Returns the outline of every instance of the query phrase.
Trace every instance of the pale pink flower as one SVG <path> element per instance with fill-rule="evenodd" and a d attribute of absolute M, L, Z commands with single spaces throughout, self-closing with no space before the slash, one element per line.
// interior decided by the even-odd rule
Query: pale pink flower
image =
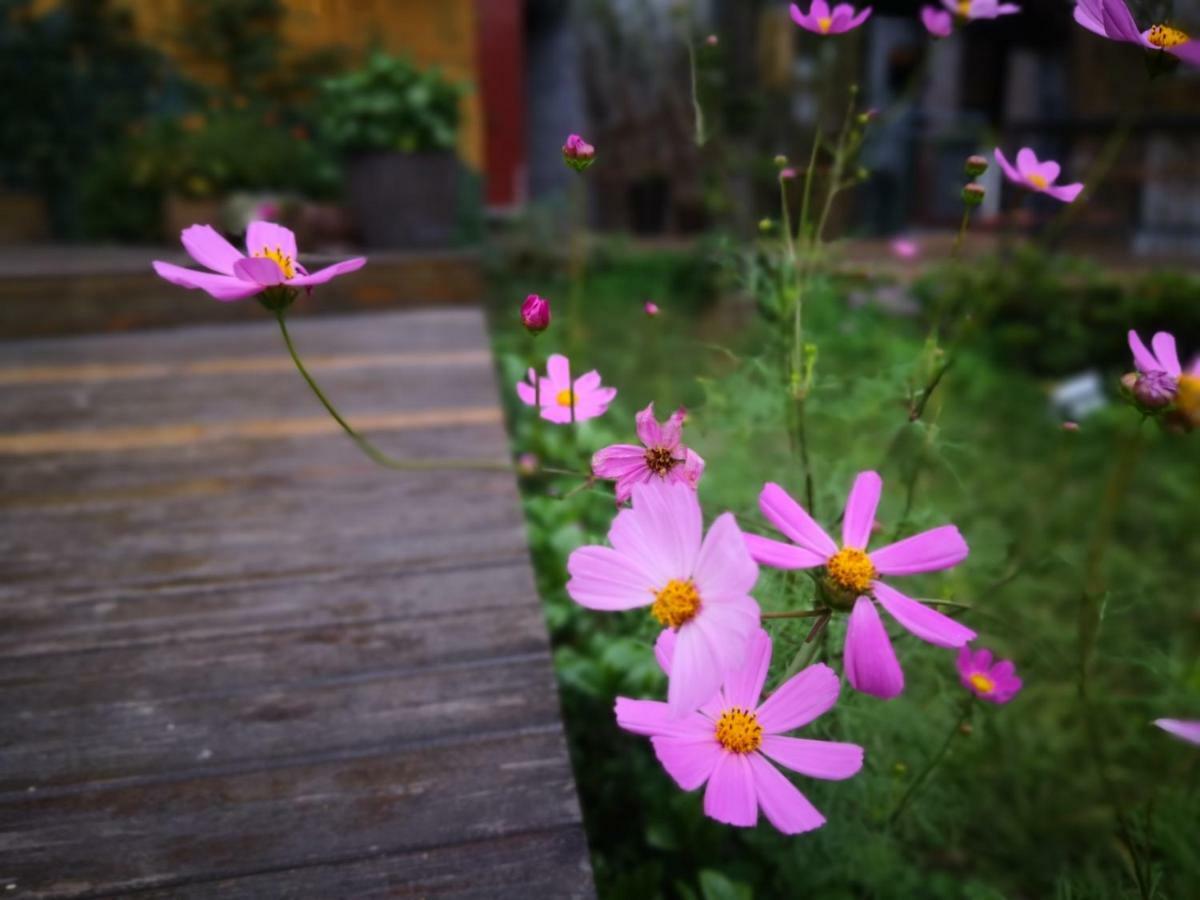
<path fill-rule="evenodd" d="M 868 553 L 867 548 L 883 483 L 878 473 L 868 471 L 858 474 L 848 498 L 843 519 L 841 548 L 780 485 L 768 483 L 760 493 L 760 508 L 765 518 L 793 543 L 782 542 L 755 535 L 745 535 L 750 554 L 760 564 L 782 569 L 824 568 L 823 588 L 828 599 L 850 609 L 844 652 L 845 671 L 853 688 L 888 700 L 902 693 L 905 678 L 875 604 L 879 604 L 905 629 L 922 640 L 943 647 L 960 648 L 976 636 L 971 629 L 888 586 L 879 576 L 900 576 L 949 569 L 967 557 L 968 546 L 954 525 L 940 526 Z"/>
<path fill-rule="evenodd" d="M 519 382 L 516 386 L 518 397 L 527 406 L 540 406 L 540 417 L 556 424 L 566 424 L 588 420 L 604 414 L 618 390 L 602 386 L 601 377 L 594 369 L 572 381 L 568 358 L 560 354 L 552 354 L 547 361 L 547 373 L 539 376 L 531 367 L 527 373 L 527 381 Z"/>
<path fill-rule="evenodd" d="M 846 3 L 839 3 L 831 9 L 825 0 L 813 0 L 808 14 L 803 13 L 797 4 L 791 3 L 790 8 L 791 19 L 800 27 L 818 35 L 831 35 L 840 34 L 861 26 L 870 16 L 872 12 L 871 6 L 856 12 L 854 7 Z"/>
<path fill-rule="evenodd" d="M 649 317 L 655 317 L 659 315 L 661 311 L 659 306 L 654 301 L 646 301 L 644 305 L 644 312 Z"/>
<path fill-rule="evenodd" d="M 568 559 L 568 594 L 578 604 L 594 610 L 615 611 L 646 607 L 660 624 L 677 633 L 678 639 L 669 675 L 668 703 L 677 717 L 692 712 L 714 696 L 727 673 L 743 666 L 748 643 L 759 624 L 759 606 L 749 593 L 757 580 L 758 568 L 747 552 L 742 534 L 730 512 L 717 517 L 705 536 L 697 493 L 685 484 L 657 481 L 633 486 L 632 507 L 618 512 L 607 537 L 611 546 L 590 545 L 575 550 Z"/>
<path fill-rule="evenodd" d="M 1018 185 L 1050 196 L 1064 202 L 1073 202 L 1084 188 L 1082 182 L 1063 185 L 1054 184 L 1060 173 L 1059 163 L 1048 160 L 1040 163 L 1031 148 L 1025 147 L 1018 151 L 1015 168 L 1007 159 L 998 147 L 994 152 L 995 158 L 1009 180 Z"/>
<path fill-rule="evenodd" d="M 1121 0 L 1078 0 L 1074 10 L 1074 17 L 1077 23 L 1096 34 L 1115 41 L 1133 43 L 1151 50 L 1166 52 L 1193 66 L 1200 66 L 1200 42 L 1181 30 L 1164 24 L 1157 24 L 1143 31 L 1139 31 L 1128 6 Z"/>
<path fill-rule="evenodd" d="M 918 243 L 910 239 L 898 238 L 891 242 L 890 247 L 893 254 L 900 259 L 909 260 L 914 259 L 920 255 L 920 247 Z"/>
<path fill-rule="evenodd" d="M 1016 3 L 1002 3 L 997 0 L 941 0 L 943 7 L 948 11 L 965 21 L 988 20 L 997 18 L 1001 16 L 1019 13 L 1022 8 Z"/>
<path fill-rule="evenodd" d="M 850 743 L 789 737 L 783 734 L 808 724 L 835 706 L 840 686 L 836 674 L 824 664 L 811 665 L 781 685 L 763 702 L 759 703 L 771 660 L 772 647 L 770 637 L 759 627 L 750 640 L 745 664 L 725 677 L 721 690 L 695 711 L 680 719 L 664 702 L 618 697 L 614 706 L 619 727 L 650 738 L 656 755 L 673 780 L 686 792 L 705 785 L 704 814 L 720 822 L 741 827 L 755 826 L 760 807 L 770 823 L 785 834 L 797 834 L 821 827 L 826 819 L 773 763 L 810 777 L 828 780 L 846 780 L 861 770 L 864 748 Z M 675 634 L 664 631 L 655 646 L 660 665 L 669 672 L 679 651 Z"/>
<path fill-rule="evenodd" d="M 1154 721 L 1155 725 L 1165 731 L 1181 739 L 1194 744 L 1200 745 L 1200 720 L 1183 720 L 1162 718 Z"/>
<path fill-rule="evenodd" d="M 950 12 L 940 10 L 935 7 L 926 5 L 922 7 L 920 13 L 921 20 L 928 33 L 936 38 L 944 38 L 949 36 L 953 29 L 953 18 Z"/>
<path fill-rule="evenodd" d="M 212 271 L 203 272 L 160 261 L 153 261 L 153 268 L 160 277 L 181 287 L 203 290 L 219 301 L 240 300 L 280 286 L 287 288 L 309 288 L 329 281 L 336 276 L 357 270 L 367 263 L 364 257 L 351 258 L 309 274 L 299 261 L 294 232 L 282 226 L 264 221 L 254 221 L 249 224 L 246 238 L 247 256 L 235 248 L 210 225 L 194 225 L 182 231 L 181 240 L 190 257 Z"/>
<path fill-rule="evenodd" d="M 681 407 L 660 425 L 655 418 L 653 402 L 636 415 L 636 431 L 642 446 L 627 444 L 615 444 L 597 451 L 592 458 L 592 471 L 598 478 L 616 481 L 616 499 L 619 505 L 628 499 L 635 484 L 659 480 L 684 483 L 694 490 L 705 468 L 704 460 L 696 453 L 682 444 L 682 429 L 687 411 Z"/>
<path fill-rule="evenodd" d="M 1022 687 L 1022 680 L 1015 673 L 1015 665 L 1009 660 L 994 661 L 991 652 L 986 649 L 972 650 L 965 646 L 960 649 L 956 664 L 962 685 L 982 700 L 1002 705 L 1013 699 Z"/>

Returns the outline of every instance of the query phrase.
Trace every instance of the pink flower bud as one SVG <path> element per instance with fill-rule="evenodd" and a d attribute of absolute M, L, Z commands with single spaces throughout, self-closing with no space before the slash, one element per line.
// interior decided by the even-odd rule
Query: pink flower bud
<path fill-rule="evenodd" d="M 644 308 L 645 314 L 650 317 L 654 317 L 660 314 L 660 309 L 658 305 L 652 301 L 646 301 Z"/>
<path fill-rule="evenodd" d="M 595 148 L 577 134 L 571 133 L 562 148 L 563 159 L 569 166 L 577 171 L 583 171 L 593 163 L 595 158 Z"/>
<path fill-rule="evenodd" d="M 518 456 L 516 466 L 519 474 L 526 476 L 531 476 L 537 473 L 540 467 L 540 461 L 537 455 L 531 452 L 524 452 Z"/>
<path fill-rule="evenodd" d="M 531 294 L 526 298 L 521 307 L 521 321 L 526 330 L 535 335 L 547 329 L 550 323 L 551 313 L 549 301 L 535 294 Z"/>
<path fill-rule="evenodd" d="M 710 47 L 716 47 L 719 43 L 719 37 L 715 34 L 711 34 L 706 37 L 705 41 L 706 45 Z"/>
<path fill-rule="evenodd" d="M 1175 399 L 1178 388 L 1178 380 L 1164 371 L 1152 371 L 1139 375 L 1133 386 L 1133 394 L 1138 404 L 1146 410 L 1158 410 L 1169 406 Z"/>
<path fill-rule="evenodd" d="M 1064 421 L 1061 426 L 1063 431 L 1072 432 L 1078 432 L 1080 428 L 1079 424 L 1074 421 Z"/>

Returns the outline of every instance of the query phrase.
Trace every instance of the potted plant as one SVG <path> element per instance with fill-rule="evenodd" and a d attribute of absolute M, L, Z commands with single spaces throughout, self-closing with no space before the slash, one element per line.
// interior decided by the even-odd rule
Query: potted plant
<path fill-rule="evenodd" d="M 421 71 L 405 58 L 374 52 L 361 69 L 323 81 L 320 126 L 325 139 L 345 157 L 347 200 L 368 246 L 388 248 L 441 246 L 449 242 L 455 227 L 459 164 L 455 153 L 462 89 L 433 69 Z"/>

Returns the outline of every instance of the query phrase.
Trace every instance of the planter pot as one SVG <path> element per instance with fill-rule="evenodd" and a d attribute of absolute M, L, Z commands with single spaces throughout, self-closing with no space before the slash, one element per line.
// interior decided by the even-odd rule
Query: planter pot
<path fill-rule="evenodd" d="M 381 153 L 364 154 L 350 159 L 347 171 L 347 202 L 354 215 L 367 248 L 422 248 L 447 246 L 453 237 L 457 220 L 459 163 L 455 154 L 446 152 L 421 154 Z"/>
<path fill-rule="evenodd" d="M 168 194 L 164 201 L 163 218 L 167 238 L 177 238 L 181 231 L 194 224 L 209 224 L 220 229 L 222 224 L 222 200 L 218 198 L 193 199 L 176 194 Z"/>

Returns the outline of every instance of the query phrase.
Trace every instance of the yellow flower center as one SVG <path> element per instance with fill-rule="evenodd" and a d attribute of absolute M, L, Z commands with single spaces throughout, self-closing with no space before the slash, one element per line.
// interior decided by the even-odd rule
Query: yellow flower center
<path fill-rule="evenodd" d="M 1154 46 L 1164 50 L 1176 47 L 1189 41 L 1189 36 L 1181 30 L 1164 25 L 1158 24 L 1149 29 L 1147 40 Z"/>
<path fill-rule="evenodd" d="M 863 550 L 847 547 L 841 549 L 826 562 L 826 572 L 830 580 L 838 587 L 845 591 L 860 594 L 867 592 L 876 576 L 876 571 L 867 553 Z"/>
<path fill-rule="evenodd" d="M 817 23 L 821 33 L 828 33 L 831 26 L 832 21 L 830 17 L 821 17 L 823 18 L 818 18 Z"/>
<path fill-rule="evenodd" d="M 1192 427 L 1200 427 L 1200 376 L 1188 374 L 1184 374 L 1178 378 L 1178 389 L 1175 400 L 1177 409 L 1189 420 Z"/>
<path fill-rule="evenodd" d="M 647 467 L 658 476 L 665 477 L 679 460 L 674 459 L 670 450 L 660 447 L 646 449 L 644 456 Z"/>
<path fill-rule="evenodd" d="M 753 752 L 759 748 L 762 742 L 763 730 L 754 712 L 738 707 L 734 707 L 725 710 L 716 724 L 715 735 L 718 742 L 730 752 L 742 754 Z"/>
<path fill-rule="evenodd" d="M 972 5 L 971 0 L 960 0 L 957 4 L 957 11 L 959 16 L 964 19 L 969 17 Z"/>
<path fill-rule="evenodd" d="M 560 406 L 571 407 L 573 398 L 571 389 L 561 389 L 556 396 L 556 403 Z"/>
<path fill-rule="evenodd" d="M 968 679 L 971 685 L 979 692 L 985 694 L 990 694 L 995 688 L 995 682 L 988 675 L 976 672 L 972 674 Z"/>
<path fill-rule="evenodd" d="M 692 581 L 671 579 L 666 586 L 657 592 L 655 600 L 651 607 L 651 614 L 664 626 L 676 629 L 695 617 L 700 607 L 700 597 Z"/>
<path fill-rule="evenodd" d="M 263 248 L 253 253 L 254 257 L 271 259 L 278 264 L 285 278 L 291 280 L 295 275 L 295 264 L 293 258 L 283 253 L 280 247 L 272 248 Z"/>
<path fill-rule="evenodd" d="M 1042 174 L 1034 173 L 1027 176 L 1030 183 L 1040 190 L 1045 190 L 1048 185 L 1048 181 Z"/>

